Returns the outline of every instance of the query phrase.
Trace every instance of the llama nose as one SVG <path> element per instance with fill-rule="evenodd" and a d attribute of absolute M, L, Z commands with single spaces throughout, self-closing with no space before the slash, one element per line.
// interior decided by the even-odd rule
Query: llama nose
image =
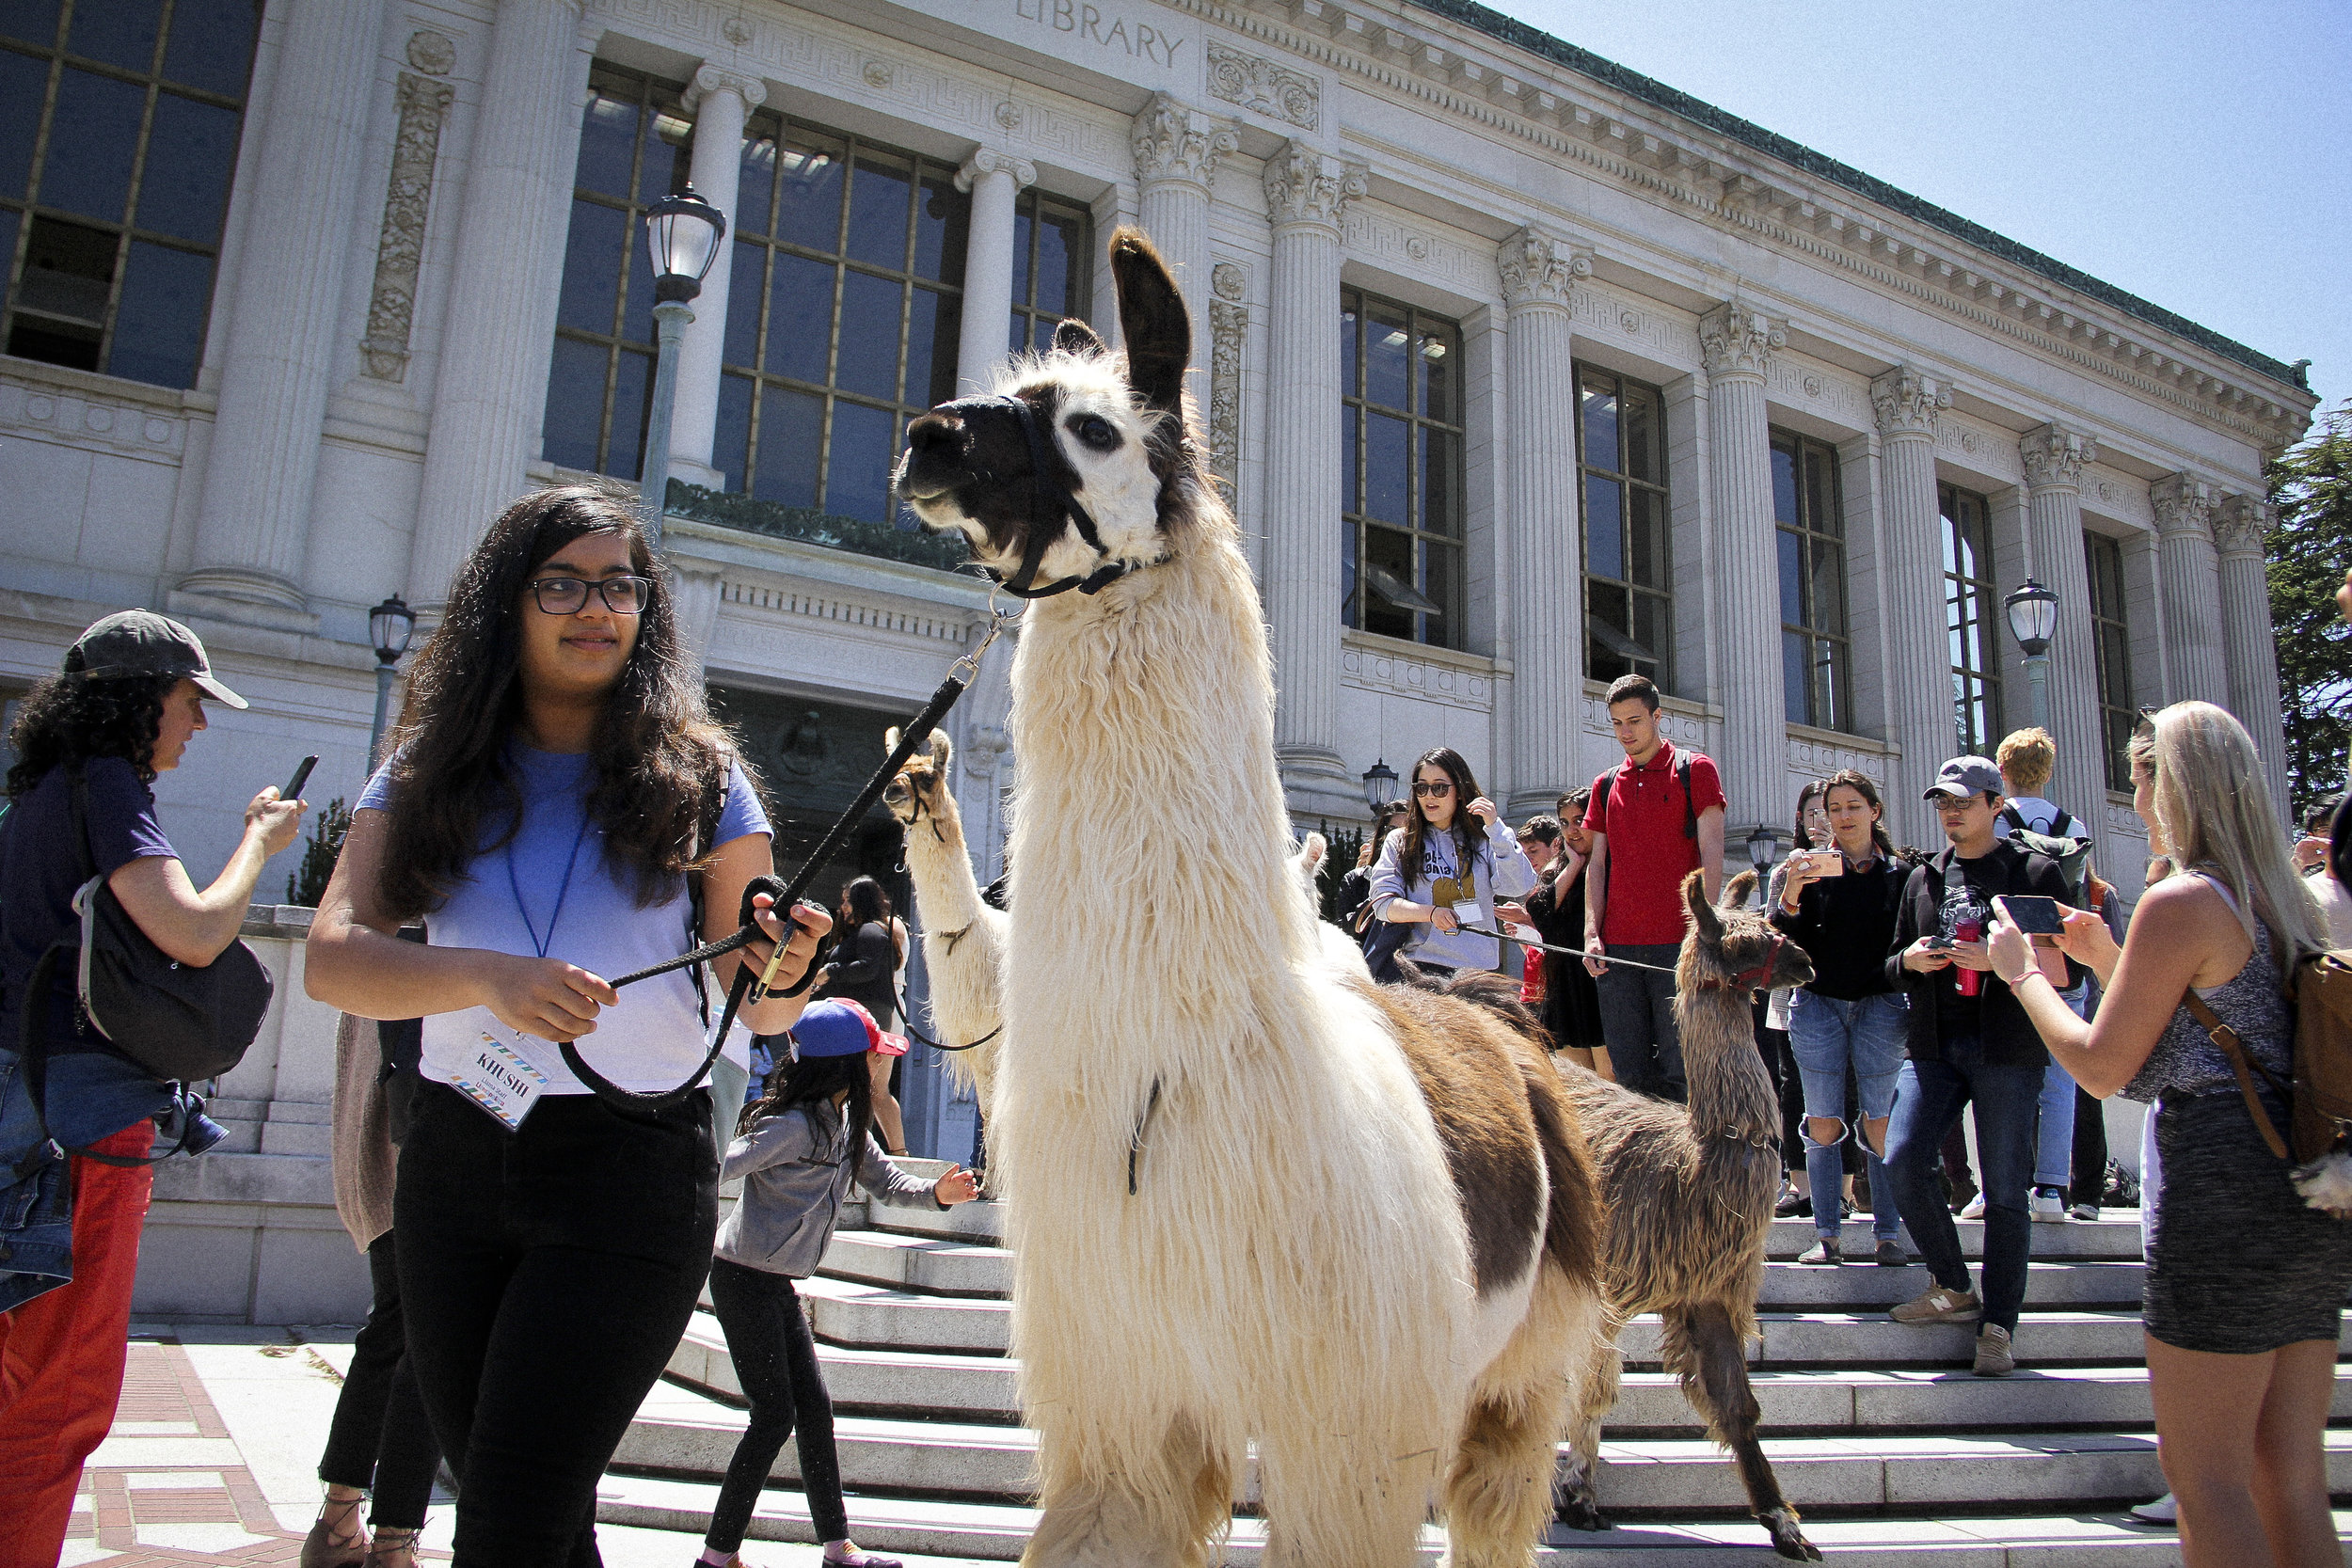
<path fill-rule="evenodd" d="M 925 456 L 946 456 L 958 454 L 962 451 L 968 438 L 967 428 L 958 414 L 945 410 L 934 410 L 917 418 L 908 426 L 907 440 L 910 452 Z"/>

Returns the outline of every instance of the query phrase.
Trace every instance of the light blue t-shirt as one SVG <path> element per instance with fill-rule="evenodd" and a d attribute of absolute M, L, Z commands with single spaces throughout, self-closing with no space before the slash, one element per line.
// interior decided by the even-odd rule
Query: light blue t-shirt
<path fill-rule="evenodd" d="M 590 755 L 543 752 L 516 742 L 509 752 L 523 799 L 520 829 L 505 847 L 492 848 L 507 825 L 501 815 L 487 815 L 482 832 L 483 849 L 443 905 L 424 917 L 430 944 L 557 958 L 608 979 L 676 957 L 700 942 L 687 931 L 689 902 L 683 878 L 672 897 L 642 909 L 635 900 L 633 873 L 607 864 L 601 828 L 588 819 L 586 800 L 595 784 Z M 596 1030 L 577 1043 L 581 1055 L 604 1076 L 630 1092 L 667 1091 L 702 1064 L 707 1037 L 690 971 L 680 970 L 635 983 L 619 992 L 620 1004 L 600 1012 Z M 421 1074 L 448 1084 L 473 1056 L 485 1035 L 515 1050 L 548 1077 L 548 1094 L 586 1094 L 552 1042 L 516 1035 L 484 1006 L 427 1017 L 423 1022 Z M 733 768 L 714 843 L 771 832 L 771 824 L 740 768 Z M 355 810 L 389 810 L 393 788 L 387 769 L 371 780 Z M 739 1064 L 747 1062 L 748 1032 L 738 1024 L 725 1055 Z M 714 1023 L 723 994 L 711 987 Z"/>

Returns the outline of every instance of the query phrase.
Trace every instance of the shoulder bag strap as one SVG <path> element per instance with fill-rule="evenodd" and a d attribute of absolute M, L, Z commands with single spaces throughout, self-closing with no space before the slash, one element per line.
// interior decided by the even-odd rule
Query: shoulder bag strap
<path fill-rule="evenodd" d="M 2250 1059 L 2235 1034 L 2191 989 L 2183 992 L 2183 1005 L 2230 1062 L 2242 1095 L 2258 1130 L 2273 1155 L 2283 1160 L 2289 1158 L 2289 1149 L 2260 1100 L 2252 1077 L 2257 1071 L 2283 1100 L 2288 1095 L 2268 1070 Z"/>

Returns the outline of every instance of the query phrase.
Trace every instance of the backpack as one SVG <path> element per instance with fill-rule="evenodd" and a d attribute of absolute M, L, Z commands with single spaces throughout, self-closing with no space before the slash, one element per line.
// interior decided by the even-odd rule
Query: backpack
<path fill-rule="evenodd" d="M 2283 989 L 2295 1015 L 2291 1087 L 2249 1055 L 2235 1035 L 2193 990 L 2184 993 L 2183 1004 L 2229 1060 L 2255 1126 L 2274 1157 L 2294 1162 L 2293 1180 L 2310 1207 L 2352 1219 L 2352 951 L 2308 954 L 2287 976 Z M 2289 1107 L 2289 1135 L 2283 1139 L 2257 1093 L 2253 1080 L 2257 1073 Z"/>
<path fill-rule="evenodd" d="M 2027 849 L 2057 862 L 2068 891 L 2069 902 L 2077 908 L 2090 908 L 2087 899 L 2088 863 L 2094 840 L 2080 830 L 2080 824 L 2061 809 L 2052 820 L 2047 833 L 2028 828 L 2022 815 L 2013 804 L 2005 804 L 1998 818 L 2010 826 L 2012 839 Z"/>

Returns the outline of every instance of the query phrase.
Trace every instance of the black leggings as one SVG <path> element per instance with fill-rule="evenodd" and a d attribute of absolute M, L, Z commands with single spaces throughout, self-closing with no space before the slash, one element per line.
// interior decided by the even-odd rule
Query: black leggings
<path fill-rule="evenodd" d="M 402 1149 L 395 1204 L 399 1271 L 412 1361 L 425 1407 L 460 1483 L 453 1555 L 458 1568 L 591 1567 L 599 1562 L 594 1533 L 595 1485 L 685 1330 L 709 1264 L 716 1220 L 716 1167 L 707 1091 L 658 1115 L 621 1116 L 588 1095 L 545 1096 L 514 1134 L 447 1085 L 428 1084 L 417 1093 L 413 1124 Z"/>
<path fill-rule="evenodd" d="M 706 1540 L 707 1547 L 731 1553 L 739 1546 L 772 1465 L 785 1441 L 796 1434 L 803 1487 L 819 1542 L 846 1539 L 849 1533 L 840 1481 L 832 1410 L 807 1321 L 788 1275 L 755 1271 L 719 1258 L 711 1263 L 710 1297 L 723 1330 L 737 1378 L 751 1406 L 749 1423 L 731 1460 Z"/>
<path fill-rule="evenodd" d="M 318 1473 L 322 1481 L 373 1492 L 368 1522 L 377 1527 L 422 1528 L 440 1451 L 430 1428 L 405 1352 L 405 1331 L 398 1278 L 394 1232 L 387 1231 L 368 1247 L 373 1298 L 368 1320 L 355 1338 L 351 1364 L 339 1398 Z"/>

